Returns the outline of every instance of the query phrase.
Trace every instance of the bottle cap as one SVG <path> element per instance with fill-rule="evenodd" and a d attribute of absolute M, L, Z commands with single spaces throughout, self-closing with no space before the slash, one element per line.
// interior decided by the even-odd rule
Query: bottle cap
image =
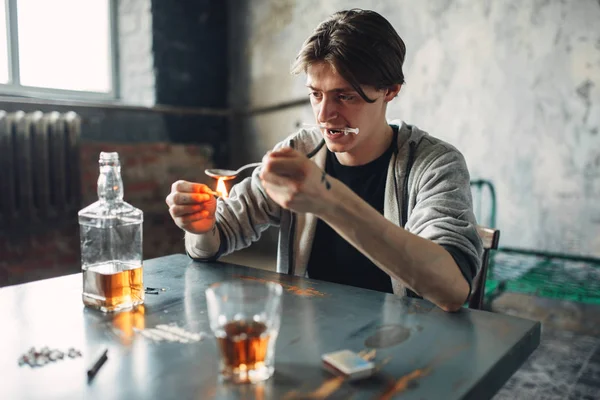
<path fill-rule="evenodd" d="M 117 152 L 101 152 L 100 154 L 100 158 L 99 160 L 103 162 L 112 162 L 119 161 L 119 157 Z"/>

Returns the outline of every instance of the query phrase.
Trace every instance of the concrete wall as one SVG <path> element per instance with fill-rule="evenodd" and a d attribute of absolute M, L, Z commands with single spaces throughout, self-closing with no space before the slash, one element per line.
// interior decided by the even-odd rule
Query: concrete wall
<path fill-rule="evenodd" d="M 388 117 L 404 119 L 457 146 L 465 155 L 473 178 L 491 179 L 495 185 L 498 198 L 498 226 L 502 231 L 501 246 L 528 248 L 600 257 L 600 3 L 596 0 L 558 1 L 455 1 L 429 0 L 419 1 L 263 0 L 241 1 L 231 0 L 230 31 L 231 101 L 234 106 L 264 106 L 306 96 L 303 77 L 289 76 L 289 67 L 304 39 L 320 21 L 337 10 L 355 7 L 374 9 L 388 18 L 408 45 L 405 69 L 407 83 L 400 95 L 389 107 Z M 312 120 L 309 105 L 266 115 L 237 120 L 231 134 L 234 159 L 241 161 L 259 159 L 265 151 L 295 129 L 299 123 Z"/>

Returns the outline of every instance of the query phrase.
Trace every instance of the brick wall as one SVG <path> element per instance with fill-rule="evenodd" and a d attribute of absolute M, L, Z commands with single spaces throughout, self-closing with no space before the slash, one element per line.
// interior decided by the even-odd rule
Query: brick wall
<path fill-rule="evenodd" d="M 82 207 L 96 200 L 96 182 L 98 174 L 98 155 L 100 151 L 119 151 L 122 160 L 125 200 L 144 211 L 144 259 L 177 252 L 183 252 L 182 233 L 171 221 L 164 200 L 173 181 L 178 179 L 201 180 L 206 179 L 202 171 L 213 163 L 219 167 L 229 165 L 228 117 L 214 115 L 164 114 L 143 110 L 95 107 L 75 104 L 57 105 L 40 105 L 23 103 L 18 101 L 0 101 L 0 109 L 7 111 L 76 111 L 82 118 Z M 156 104 L 224 109 L 228 107 L 227 6 L 220 0 L 211 0 L 196 2 L 175 2 L 164 0 L 120 0 L 117 7 L 119 60 L 120 100 L 125 103 L 150 106 Z M 63 224 L 27 232 L 0 232 L 0 286 L 25 282 L 79 271 L 79 245 L 77 219 L 74 214 L 72 219 Z"/>
<path fill-rule="evenodd" d="M 169 192 L 171 184 L 178 179 L 184 179 L 206 183 L 214 187 L 214 182 L 203 174 L 203 170 L 212 166 L 210 147 L 201 145 L 189 145 L 165 143 L 143 143 L 131 144 L 84 142 L 81 147 L 82 208 L 97 200 L 96 185 L 98 174 L 98 156 L 101 151 L 117 151 L 120 157 L 126 201 L 144 212 L 144 258 L 147 259 L 169 254 L 184 252 L 182 231 L 173 224 L 164 201 Z M 80 257 L 77 216 L 73 215 L 72 219 L 59 226 L 44 227 L 28 232 L 0 232 L 0 286 L 10 285 L 75 273 L 80 270 Z"/>
<path fill-rule="evenodd" d="M 156 100 L 155 91 L 154 59 L 152 46 L 153 36 L 151 0 L 120 0 L 116 2 L 117 7 L 119 66 L 120 99 L 127 103 L 150 106 L 154 105 Z"/>
<path fill-rule="evenodd" d="M 187 1 L 151 0 L 153 70 L 155 78 L 155 100 L 157 104 L 187 107 L 200 107 L 223 110 L 228 108 L 228 90 L 229 78 L 228 49 L 228 5 L 226 1 L 218 0 Z M 173 115 L 165 115 L 164 121 L 170 141 L 181 143 L 196 143 L 199 136 L 213 145 L 214 151 L 213 158 L 218 165 L 226 162 L 228 155 L 228 119 L 215 115 L 188 115 L 184 117 Z"/>

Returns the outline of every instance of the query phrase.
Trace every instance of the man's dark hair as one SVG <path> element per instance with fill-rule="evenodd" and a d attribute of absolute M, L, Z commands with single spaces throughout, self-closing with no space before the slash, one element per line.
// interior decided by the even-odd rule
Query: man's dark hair
<path fill-rule="evenodd" d="M 360 85 L 371 86 L 379 90 L 388 88 L 396 84 L 404 84 L 404 76 L 402 66 L 405 58 L 406 48 L 403 41 L 389 22 L 382 16 L 374 11 L 358 9 L 352 9 L 337 12 L 319 25 L 305 42 L 297 56 L 291 70 L 294 75 L 306 71 L 308 67 L 319 62 L 327 62 L 350 84 L 365 101 L 372 103 L 376 101 L 367 97 Z"/>

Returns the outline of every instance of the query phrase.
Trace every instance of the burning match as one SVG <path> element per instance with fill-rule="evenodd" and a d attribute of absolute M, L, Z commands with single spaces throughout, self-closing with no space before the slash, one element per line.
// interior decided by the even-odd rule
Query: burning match
<path fill-rule="evenodd" d="M 217 197 L 221 197 L 226 198 L 228 197 L 228 191 L 224 181 L 228 179 L 227 178 L 220 177 L 218 180 L 216 191 L 211 189 L 209 189 L 205 192 L 211 194 Z"/>

